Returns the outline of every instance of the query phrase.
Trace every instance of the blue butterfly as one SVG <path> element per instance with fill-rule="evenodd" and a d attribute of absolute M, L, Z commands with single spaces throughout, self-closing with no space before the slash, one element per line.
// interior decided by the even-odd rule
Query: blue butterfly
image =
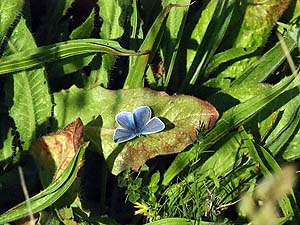
<path fill-rule="evenodd" d="M 119 143 L 125 142 L 139 136 L 144 135 L 156 133 L 161 131 L 165 129 L 165 125 L 159 118 L 155 117 L 151 118 L 151 109 L 147 106 L 142 106 L 135 109 L 133 113 L 129 112 L 121 112 L 116 115 L 115 120 L 122 128 L 116 128 L 113 138 L 114 142 Z"/>

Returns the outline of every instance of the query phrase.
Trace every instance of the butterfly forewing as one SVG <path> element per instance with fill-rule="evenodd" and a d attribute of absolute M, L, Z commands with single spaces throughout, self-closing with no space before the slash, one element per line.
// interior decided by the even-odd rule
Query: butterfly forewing
<path fill-rule="evenodd" d="M 156 133 L 161 131 L 165 129 L 165 125 L 159 118 L 155 117 L 153 117 L 141 130 L 141 134 L 144 135 Z"/>
<path fill-rule="evenodd" d="M 138 132 L 139 131 L 149 122 L 149 121 L 151 117 L 151 109 L 147 106 L 142 106 L 135 109 L 135 110 L 133 114 L 135 123 Z"/>
<path fill-rule="evenodd" d="M 133 115 L 131 112 L 121 112 L 117 114 L 115 120 L 116 118 L 116 122 L 121 126 L 126 129 L 131 130 L 129 131 L 134 131 L 136 129 L 134 120 Z"/>
<path fill-rule="evenodd" d="M 116 130 L 114 132 L 114 137 L 113 135 L 114 142 L 119 143 L 125 142 L 132 139 L 136 137 L 136 134 L 132 131 L 127 129 L 121 128 L 116 128 Z"/>

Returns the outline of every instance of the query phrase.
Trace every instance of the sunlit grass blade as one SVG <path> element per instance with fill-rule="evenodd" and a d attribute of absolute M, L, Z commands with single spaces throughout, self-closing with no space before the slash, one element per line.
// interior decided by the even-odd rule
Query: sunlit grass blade
<path fill-rule="evenodd" d="M 190 162 L 195 160 L 199 154 L 210 147 L 227 134 L 232 130 L 238 127 L 244 123 L 248 121 L 261 110 L 269 104 L 279 96 L 286 91 L 290 91 L 294 94 L 289 95 L 291 99 L 299 93 L 298 88 L 295 88 L 295 86 L 299 85 L 299 81 L 293 75 L 282 80 L 281 82 L 274 86 L 272 90 L 252 98 L 247 101 L 240 104 L 232 108 L 225 112 L 216 124 L 214 128 L 200 141 L 199 146 L 195 145 L 188 151 L 181 153 L 177 156 L 164 175 L 163 184 L 166 185 L 187 166 Z"/>
<path fill-rule="evenodd" d="M 164 8 L 160 13 L 151 27 L 148 32 L 142 44 L 139 49 L 139 52 L 151 51 L 151 53 L 143 55 L 137 57 L 132 61 L 132 65 L 129 69 L 128 75 L 125 81 L 123 88 L 125 89 L 143 87 L 144 85 L 144 75 L 148 66 L 149 57 L 153 57 L 155 53 L 155 49 L 157 49 L 157 45 L 159 44 L 162 33 L 160 33 L 163 24 L 170 10 L 174 7 L 187 7 L 186 5 L 174 4 L 170 4 Z"/>
<path fill-rule="evenodd" d="M 248 56 L 255 53 L 255 51 L 259 48 L 255 47 L 251 47 L 247 48 L 232 48 L 225 51 L 217 54 L 213 56 L 207 67 L 205 71 L 205 76 L 217 69 L 219 67 L 223 64 L 227 63 L 236 59 L 246 57 L 250 57 Z"/>
<path fill-rule="evenodd" d="M 252 140 L 249 136 L 245 131 L 242 131 L 241 134 L 247 146 L 252 157 L 259 163 L 262 173 L 266 176 L 270 176 L 273 172 L 277 172 L 281 170 L 281 169 L 277 162 L 271 154 L 265 149 L 261 146 L 255 146 L 255 145 Z M 294 220 L 298 222 L 299 224 L 300 218 L 299 211 L 296 203 L 296 199 L 294 194 L 295 193 L 291 192 L 291 197 L 284 197 L 280 202 L 280 206 L 285 216 L 295 215 L 294 216 Z"/>
<path fill-rule="evenodd" d="M 185 25 L 187 15 L 188 7 L 180 8 L 170 11 L 168 18 L 166 22 L 166 28 L 169 32 L 164 32 L 162 39 L 162 52 L 164 60 L 164 69 L 166 73 L 163 80 L 163 88 L 166 89 L 170 81 L 173 70 L 175 65 L 174 65 L 177 57 L 179 44 L 182 39 L 182 36 Z M 191 0 L 180 0 L 182 1 L 177 1 L 177 3 L 189 5 L 191 2 Z M 164 1 L 163 4 L 165 5 L 174 1 L 170 0 L 168 1 Z"/>
<path fill-rule="evenodd" d="M 300 96 L 297 96 L 284 107 L 285 109 L 282 115 L 280 120 L 276 125 L 276 126 L 267 138 L 264 147 L 268 149 L 272 152 L 273 155 L 275 155 L 282 150 L 282 149 L 289 141 L 294 135 L 297 130 L 298 130 L 300 122 Z"/>
<path fill-rule="evenodd" d="M 51 62 L 68 58 L 73 56 L 80 55 L 92 54 L 98 52 L 106 53 L 121 56 L 127 56 L 140 54 L 133 51 L 127 50 L 121 47 L 117 42 L 109 40 L 99 39 L 82 39 L 80 40 L 73 40 L 42 47 L 29 49 L 15 54 L 3 57 L 0 60 L 0 74 L 10 73 L 32 68 L 34 67 L 43 65 L 43 63 L 47 62 Z"/>
<path fill-rule="evenodd" d="M 275 45 L 275 46 L 262 56 L 259 60 L 254 63 L 238 78 L 232 83 L 232 86 L 241 84 L 241 83 L 249 81 L 254 82 L 262 82 L 266 80 L 282 63 L 286 58 L 286 57 L 279 42 Z M 290 51 L 291 51 L 297 47 L 297 44 L 288 34 L 284 39 Z"/>
<path fill-rule="evenodd" d="M 199 75 L 203 73 L 209 62 L 211 58 L 219 46 L 224 36 L 230 21 L 233 12 L 236 4 L 235 0 L 228 0 L 224 1 L 212 1 L 208 4 L 211 5 L 217 4 L 214 7 L 209 9 L 214 11 L 211 17 L 209 23 L 202 39 L 197 48 L 197 52 L 195 54 L 193 58 L 187 59 L 188 62 L 191 61 L 190 67 L 188 68 L 187 75 L 183 83 L 182 88 L 185 89 L 190 85 L 194 85 Z M 202 26 L 202 20 L 199 20 L 198 26 Z M 207 20 L 207 18 L 203 18 L 203 20 Z"/>
<path fill-rule="evenodd" d="M 38 194 L 34 196 L 29 199 L 32 209 L 32 213 L 38 212 L 50 206 L 58 200 L 69 188 L 73 183 L 77 175 L 78 170 L 78 166 L 88 145 L 88 142 L 80 147 L 76 154 L 68 166 L 59 178 L 53 183 L 44 190 Z M 7 211 L 1 215 L 0 214 L 0 219 L 1 223 L 5 223 L 9 222 L 28 216 L 28 211 L 27 206 L 25 201 Z"/>

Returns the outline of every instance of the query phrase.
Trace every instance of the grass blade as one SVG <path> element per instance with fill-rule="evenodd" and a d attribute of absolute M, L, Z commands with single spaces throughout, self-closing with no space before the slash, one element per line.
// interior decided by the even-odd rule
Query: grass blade
<path fill-rule="evenodd" d="M 244 123 L 248 121 L 261 110 L 269 104 L 281 94 L 285 91 L 289 91 L 291 90 L 295 92 L 294 95 L 297 95 L 299 91 L 297 88 L 289 87 L 294 80 L 294 75 L 286 78 L 276 85 L 274 86 L 272 90 L 265 93 L 252 98 L 247 101 L 240 104 L 232 108 L 225 112 L 217 123 L 215 127 L 206 135 L 204 139 L 200 141 L 199 146 L 195 145 L 187 152 L 180 153 L 175 159 L 168 169 L 164 174 L 163 185 L 168 185 L 169 182 L 178 174 L 192 161 L 199 155 L 199 148 L 203 152 L 231 131 Z M 300 82 L 297 80 L 295 86 Z"/>
<path fill-rule="evenodd" d="M 31 68 L 42 65 L 46 62 L 51 62 L 67 58 L 78 55 L 88 54 L 92 54 L 98 52 L 106 53 L 115 55 L 122 56 L 136 55 L 137 53 L 125 49 L 120 46 L 117 42 L 108 40 L 100 39 L 83 39 L 79 40 L 73 40 L 42 47 L 29 49 L 15 54 L 3 57 L 0 60 L 0 74 L 10 73 Z"/>
<path fill-rule="evenodd" d="M 38 212 L 50 206 L 64 194 L 69 188 L 73 183 L 77 175 L 78 170 L 78 166 L 82 158 L 88 143 L 82 145 L 66 169 L 58 179 L 43 191 L 29 199 L 32 207 L 32 213 Z M 27 206 L 25 201 L 24 201 L 1 215 L 0 214 L 0 219 L 1 223 L 5 223 L 9 222 L 28 216 L 28 211 Z"/>

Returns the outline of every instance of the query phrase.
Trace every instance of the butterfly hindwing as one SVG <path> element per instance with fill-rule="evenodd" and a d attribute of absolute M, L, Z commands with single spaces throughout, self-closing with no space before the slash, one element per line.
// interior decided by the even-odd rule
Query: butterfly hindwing
<path fill-rule="evenodd" d="M 133 131 L 136 129 L 134 120 L 133 113 L 129 112 L 121 112 L 117 114 L 115 118 L 116 122 L 121 126 L 126 129 Z"/>
<path fill-rule="evenodd" d="M 119 143 L 125 142 L 132 139 L 136 137 L 136 135 L 133 131 L 123 128 L 116 128 L 114 132 L 114 134 L 113 138 L 114 142 Z"/>
<path fill-rule="evenodd" d="M 152 118 L 152 119 L 148 121 L 148 122 L 141 130 L 141 134 L 144 135 L 156 133 L 161 131 L 165 129 L 165 125 L 159 118 L 155 117 Z"/>
<path fill-rule="evenodd" d="M 134 110 L 133 116 L 134 118 L 135 123 L 137 130 L 141 130 L 149 121 L 151 117 L 151 109 L 147 106 L 141 106 Z"/>

